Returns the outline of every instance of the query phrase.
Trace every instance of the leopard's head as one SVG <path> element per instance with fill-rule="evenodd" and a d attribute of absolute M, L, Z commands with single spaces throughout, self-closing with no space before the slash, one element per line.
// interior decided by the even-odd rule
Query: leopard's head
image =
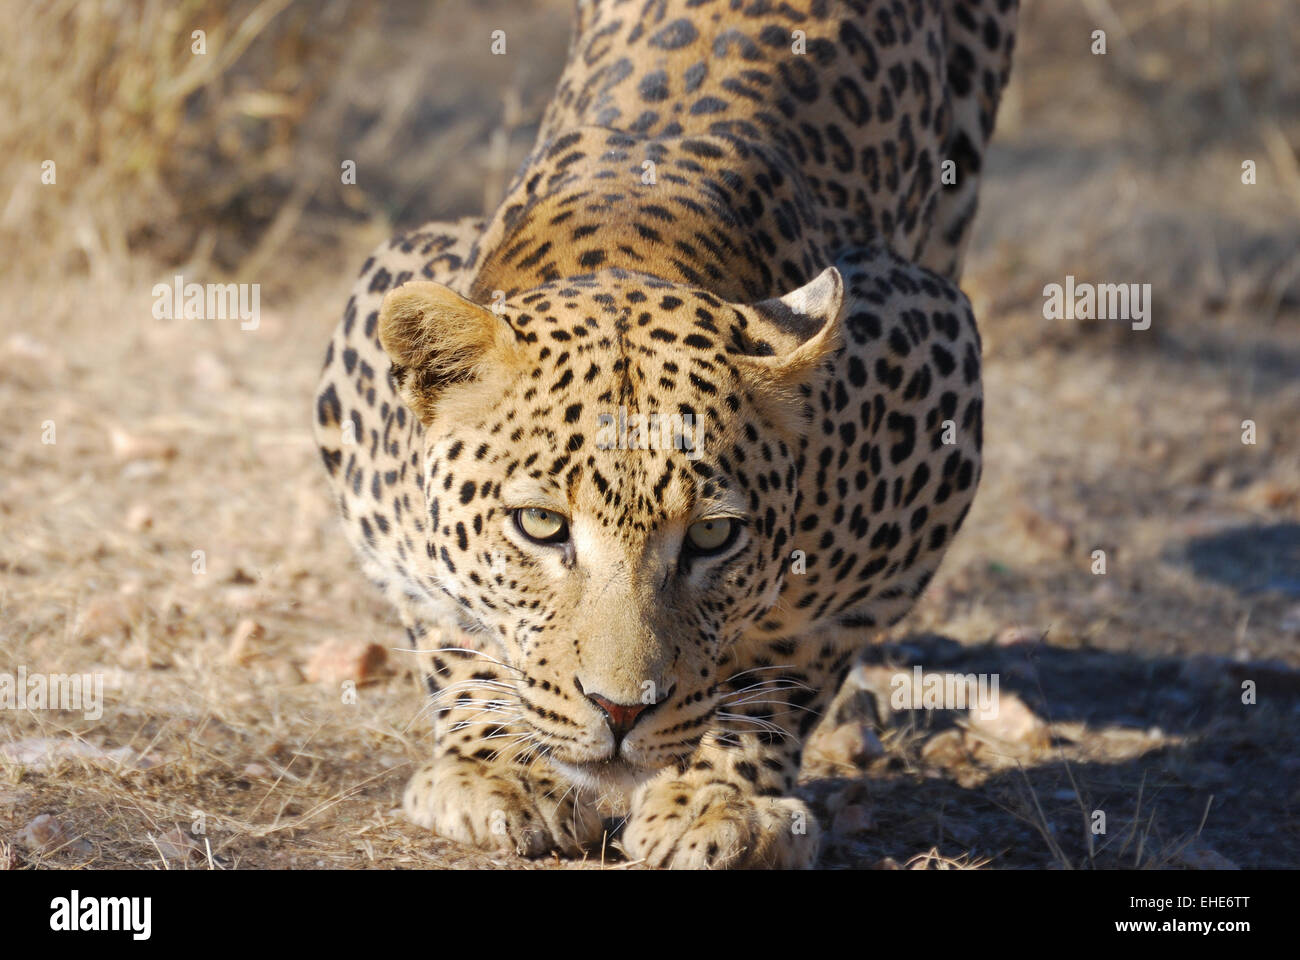
<path fill-rule="evenodd" d="M 727 303 L 707 292 L 617 270 L 551 283 L 484 307 L 437 283 L 411 282 L 387 294 L 378 328 L 404 402 L 425 424 L 422 464 L 427 542 L 415 545 L 413 578 L 453 598 L 465 619 L 493 639 L 514 683 L 509 711 L 523 717 L 538 748 L 579 775 L 599 783 L 662 767 L 690 753 L 714 717 L 731 645 L 775 603 L 789 565 L 797 506 L 801 440 L 809 429 L 810 402 L 841 339 L 842 281 L 833 267 L 790 294 L 752 304 Z"/>

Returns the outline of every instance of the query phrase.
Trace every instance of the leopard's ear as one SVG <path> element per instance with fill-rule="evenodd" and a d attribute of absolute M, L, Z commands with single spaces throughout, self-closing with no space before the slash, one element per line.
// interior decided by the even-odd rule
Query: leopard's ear
<path fill-rule="evenodd" d="M 432 418 L 437 399 L 448 387 L 480 380 L 489 361 L 509 361 L 513 352 L 513 333 L 505 321 L 486 308 L 463 297 L 442 284 L 428 281 L 411 281 L 386 293 L 379 312 L 378 333 L 381 345 L 393 363 L 393 375 L 405 404 L 427 424 Z"/>
<path fill-rule="evenodd" d="M 804 405 L 800 394 L 816 383 L 825 363 L 843 344 L 842 317 L 844 309 L 844 289 L 841 275 L 835 267 L 828 267 L 813 280 L 783 296 L 758 302 L 745 311 L 748 321 L 743 337 L 746 345 L 736 362 L 744 377 L 761 395 L 770 398 L 772 406 L 782 409 L 781 418 L 788 421 L 790 410 L 801 411 Z"/>

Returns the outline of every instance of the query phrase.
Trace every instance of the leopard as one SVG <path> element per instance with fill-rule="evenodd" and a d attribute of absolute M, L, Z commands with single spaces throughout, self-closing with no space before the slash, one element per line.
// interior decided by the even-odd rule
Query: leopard
<path fill-rule="evenodd" d="M 314 404 L 315 439 L 359 567 L 396 609 L 429 719 L 428 750 L 402 795 L 405 817 L 434 835 L 483 849 L 579 858 L 606 846 L 651 869 L 808 868 L 817 864 L 824 834 L 799 787 L 804 747 L 855 660 L 913 607 L 967 516 L 982 472 L 981 334 L 960 282 L 985 156 L 1014 51 L 1016 0 L 578 0 L 565 64 L 530 151 L 490 215 L 428 224 L 392 237 L 366 260 L 329 345 Z"/>

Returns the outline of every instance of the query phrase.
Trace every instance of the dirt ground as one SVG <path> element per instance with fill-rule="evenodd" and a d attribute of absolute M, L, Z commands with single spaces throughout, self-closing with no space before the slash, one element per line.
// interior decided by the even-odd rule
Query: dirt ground
<path fill-rule="evenodd" d="M 0 101 L 14 107 L 0 131 L 0 250 L 7 263 L 0 291 L 0 673 L 94 673 L 105 678 L 102 717 L 64 710 L 0 710 L 0 868 L 626 867 L 613 844 L 580 863 L 471 852 L 406 824 L 397 814 L 403 782 L 428 748 L 418 688 L 408 671 L 395 618 L 361 577 L 343 538 L 310 434 L 311 396 L 327 340 L 361 260 L 393 228 L 483 211 L 528 147 L 567 43 L 567 2 L 287 3 L 183 5 L 31 5 L 39 29 L 1 36 Z M 985 337 L 986 468 L 975 507 L 929 592 L 855 669 L 808 757 L 803 788 L 826 824 L 825 868 L 1244 868 L 1300 866 L 1300 11 L 1287 1 L 1029 2 L 987 175 L 965 280 Z M 997 724 L 965 711 L 891 711 L 886 678 L 916 665 L 928 672 L 997 675 L 1007 708 Z M 1116 322 L 1044 320 L 1043 286 L 1078 280 L 1152 284 L 1151 329 Z M 155 319 L 153 285 L 174 277 L 260 284 L 261 322 Z M 368 644 L 388 652 L 349 700 L 339 686 Z M 194 73 L 187 50 L 196 23 L 209 31 L 208 65 Z M 135 18 L 110 53 L 95 45 L 111 16 Z M 487 53 L 495 28 L 508 30 L 509 55 Z M 357 185 L 339 184 L 340 163 L 356 160 Z M 1106 55 L 1089 52 L 1097 28 L 1107 31 Z M 58 161 L 57 183 L 40 183 L 46 159 Z"/>

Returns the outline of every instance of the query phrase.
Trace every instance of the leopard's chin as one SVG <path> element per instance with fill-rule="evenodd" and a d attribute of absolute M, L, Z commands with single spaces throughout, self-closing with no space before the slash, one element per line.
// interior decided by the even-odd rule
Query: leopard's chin
<path fill-rule="evenodd" d="M 622 758 L 596 762 L 566 762 L 553 755 L 549 758 L 552 765 L 575 784 L 578 789 L 594 798 L 599 809 L 606 815 L 621 815 L 628 812 L 634 792 L 663 770 L 663 766 L 641 766 Z"/>

